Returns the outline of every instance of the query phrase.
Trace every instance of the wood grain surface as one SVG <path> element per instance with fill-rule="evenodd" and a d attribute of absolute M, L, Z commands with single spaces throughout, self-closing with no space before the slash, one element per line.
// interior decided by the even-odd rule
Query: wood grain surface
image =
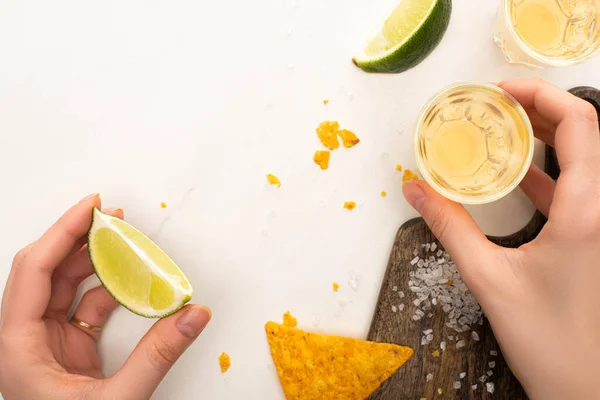
<path fill-rule="evenodd" d="M 421 217 L 406 222 L 399 230 L 396 236 L 368 336 L 368 340 L 406 345 L 415 349 L 415 355 L 374 393 L 370 396 L 370 400 L 468 399 L 497 399 L 518 400 L 527 398 L 523 389 L 506 364 L 487 319 L 482 326 L 471 327 L 479 334 L 480 341 L 473 340 L 470 332 L 458 333 L 445 326 L 446 316 L 440 305 L 433 308 L 433 318 L 424 317 L 419 321 L 413 321 L 412 317 L 416 308 L 412 302 L 416 297 L 408 288 L 409 272 L 415 269 L 409 263 L 414 257 L 413 250 L 418 249 L 422 257 L 425 253 L 420 244 L 435 242 L 441 247 Z M 521 231 L 506 237 L 489 237 L 493 242 L 506 247 L 517 247 L 534 239 L 547 220 L 537 211 L 531 221 Z M 600 91 L 587 87 L 580 87 L 571 89 L 572 93 L 592 103 L 600 113 Z M 546 145 L 545 169 L 555 180 L 560 172 L 554 150 Z M 494 394 L 488 393 L 479 378 L 492 369 L 493 375 L 487 380 L 494 383 Z M 433 329 L 434 339 L 429 345 L 422 346 L 420 342 L 423 330 Z M 442 340 L 446 341 L 448 348 L 437 357 L 432 357 L 432 352 L 439 349 L 439 345 Z M 450 334 L 466 341 L 466 346 L 456 350 L 456 340 L 448 341 Z M 406 308 L 402 311 L 393 312 L 392 307 L 403 303 Z M 457 390 L 452 387 L 455 381 L 461 381 L 461 388 Z M 433 379 L 427 383 L 426 376 L 433 373 Z M 467 374 L 463 380 L 458 377 L 461 371 Z M 498 356 L 489 355 L 492 350 L 498 351 Z M 400 291 L 404 292 L 405 298 L 398 296 Z M 488 365 L 495 360 L 494 369 Z M 476 391 L 470 388 L 477 383 Z"/>

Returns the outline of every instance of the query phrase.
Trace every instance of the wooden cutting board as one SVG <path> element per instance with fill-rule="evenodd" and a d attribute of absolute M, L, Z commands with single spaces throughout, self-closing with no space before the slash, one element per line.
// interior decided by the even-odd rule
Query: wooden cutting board
<path fill-rule="evenodd" d="M 409 263 L 414 257 L 413 251 L 417 249 L 423 254 L 421 244 L 434 242 L 441 247 L 421 217 L 406 222 L 399 230 L 396 236 L 368 336 L 368 340 L 379 342 L 395 343 L 409 346 L 415 350 L 415 355 L 375 392 L 369 398 L 373 400 L 466 399 L 497 399 L 518 400 L 527 398 L 521 386 L 509 369 L 501 353 L 488 321 L 484 319 L 484 326 L 472 326 L 480 337 L 479 341 L 473 340 L 470 332 L 457 334 L 454 330 L 445 326 L 446 315 L 439 305 L 433 309 L 431 318 L 425 317 L 419 321 L 413 321 L 412 317 L 416 308 L 412 302 L 416 297 L 408 288 L 409 272 L 415 269 Z M 517 247 L 534 239 L 545 224 L 546 220 L 538 211 L 527 226 L 517 233 L 507 237 L 489 237 L 493 242 L 506 247 Z M 595 105 L 600 114 L 600 91 L 587 87 L 578 87 L 570 91 Z M 545 170 L 556 180 L 560 172 L 554 150 L 546 145 Z M 485 386 L 478 379 L 490 369 L 494 372 L 488 381 L 494 383 L 494 394 L 487 393 Z M 422 330 L 433 329 L 435 339 L 428 345 L 420 345 Z M 432 357 L 432 352 L 439 349 L 439 343 L 443 340 L 447 341 L 447 349 L 437 358 Z M 465 340 L 467 346 L 456 350 L 456 338 L 453 342 L 448 340 L 449 335 Z M 402 303 L 406 306 L 404 310 L 394 312 L 392 308 Z M 461 381 L 461 388 L 457 390 L 452 387 L 455 381 Z M 426 377 L 430 372 L 434 378 L 427 383 Z M 462 371 L 468 375 L 463 379 L 457 377 Z M 489 355 L 492 350 L 498 351 L 498 356 Z M 490 361 L 495 361 L 495 368 L 489 368 Z M 473 384 L 479 385 L 475 391 L 470 388 Z M 405 298 L 399 297 L 400 290 L 405 294 Z M 442 389 L 442 395 L 438 394 L 438 389 Z"/>

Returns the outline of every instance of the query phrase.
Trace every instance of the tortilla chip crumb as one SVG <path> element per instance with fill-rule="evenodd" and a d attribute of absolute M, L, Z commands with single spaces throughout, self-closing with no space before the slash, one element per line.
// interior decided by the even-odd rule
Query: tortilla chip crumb
<path fill-rule="evenodd" d="M 327 105 L 330 101 L 331 100 L 323 100 L 323 104 Z"/>
<path fill-rule="evenodd" d="M 219 362 L 222 374 L 223 373 L 224 373 L 230 368 L 231 364 L 230 356 L 227 354 L 223 352 L 219 357 Z"/>
<path fill-rule="evenodd" d="M 283 316 L 283 325 L 287 327 L 292 327 L 292 328 L 297 326 L 297 319 L 291 315 L 290 311 L 287 311 Z"/>
<path fill-rule="evenodd" d="M 441 395 L 442 395 L 443 392 L 441 388 L 438 388 L 437 391 L 438 394 Z"/>
<path fill-rule="evenodd" d="M 269 174 L 267 175 L 267 179 L 269 183 L 269 184 L 274 185 L 278 185 L 276 186 L 281 187 L 281 183 L 279 179 L 275 176 L 271 174 Z"/>
<path fill-rule="evenodd" d="M 436 358 L 440 357 L 440 351 L 438 350 L 434 350 L 436 351 L 432 352 L 432 357 Z"/>
<path fill-rule="evenodd" d="M 417 174 L 416 174 L 409 169 L 408 169 L 404 171 L 403 180 L 403 182 L 406 182 L 419 179 Z"/>
<path fill-rule="evenodd" d="M 265 326 L 266 333 L 272 356 L 286 399 L 304 400 L 327 399 L 362 400 L 366 398 L 413 356 L 414 352 L 411 348 L 390 344 L 372 342 L 343 337 L 312 333 L 288 327 L 269 321 Z"/>
<path fill-rule="evenodd" d="M 165 202 L 161 202 L 160 207 L 164 209 L 168 208 L 167 207 L 167 204 Z"/>
<path fill-rule="evenodd" d="M 324 146 L 331 150 L 339 149 L 339 141 L 337 135 L 339 128 L 339 123 L 336 121 L 324 121 L 317 127 L 316 131 L 321 142 Z"/>
<path fill-rule="evenodd" d="M 333 282 L 333 290 L 334 292 L 338 292 L 338 291 L 340 287 L 340 286 L 337 282 Z"/>
<path fill-rule="evenodd" d="M 421 398 L 419 399 L 421 400 L 427 400 L 427 398 L 423 397 Z"/>
<path fill-rule="evenodd" d="M 402 165 L 398 164 L 399 165 L 395 165 L 397 166 L 395 167 L 397 171 L 401 172 L 403 169 Z"/>
<path fill-rule="evenodd" d="M 313 159 L 316 164 L 320 166 L 322 170 L 324 170 L 328 169 L 330 157 L 330 152 L 328 151 L 316 151 L 314 156 Z"/>
<path fill-rule="evenodd" d="M 451 280 L 450 278 L 446 283 L 447 286 L 452 286 L 453 282 L 452 278 Z"/>
<path fill-rule="evenodd" d="M 360 142 L 360 141 L 354 133 L 348 130 L 341 130 L 337 132 L 341 138 L 343 142 L 344 147 L 349 148 L 350 148 L 354 146 Z"/>
<path fill-rule="evenodd" d="M 381 197 L 386 197 L 387 196 L 387 192 L 385 191 L 381 191 Z"/>
<path fill-rule="evenodd" d="M 349 210 L 354 210 L 356 207 L 356 203 L 352 201 L 349 201 L 344 203 L 344 208 L 348 209 Z"/>

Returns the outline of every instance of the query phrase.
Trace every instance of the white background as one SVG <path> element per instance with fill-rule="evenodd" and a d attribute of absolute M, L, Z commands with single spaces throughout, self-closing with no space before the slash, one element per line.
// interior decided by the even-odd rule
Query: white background
<path fill-rule="evenodd" d="M 290 309 L 303 328 L 358 337 L 366 335 L 395 232 L 401 223 L 415 214 L 401 197 L 401 175 L 393 169 L 397 163 L 414 168 L 410 136 L 419 108 L 437 89 L 459 80 L 494 81 L 515 77 L 540 76 L 566 88 L 582 85 L 600 86 L 600 58 L 574 68 L 538 72 L 507 64 L 491 40 L 497 3 L 490 0 L 455 0 L 450 28 L 439 48 L 420 66 L 397 76 L 366 75 L 351 64 L 351 57 L 377 29 L 398 0 L 373 0 L 87 1 L 1 0 L 0 5 L 0 162 L 2 222 L 0 226 L 0 287 L 4 286 L 14 253 L 41 234 L 69 206 L 88 193 L 101 192 L 105 206 L 124 207 L 127 220 L 146 232 L 180 264 L 195 286 L 194 301 L 211 306 L 214 318 L 202 336 L 182 358 L 155 394 L 155 399 L 283 399 L 266 343 L 263 324 Z M 105 328 L 101 348 L 106 374 L 114 373 L 152 322 L 119 309 Z M 498 204 L 471 209 L 488 234 L 505 234 L 518 230 L 532 215 L 532 206 L 517 192 Z M 355 131 L 362 141 L 355 149 L 334 151 L 329 171 L 322 172 L 312 161 L 313 152 L 320 148 L 314 129 L 324 119 L 338 119 L 342 127 Z M 230 353 L 233 367 L 222 376 L 216 358 L 223 351 Z M 364 276 L 357 291 L 346 284 L 351 270 Z M 265 176 L 269 172 L 282 179 L 282 189 L 267 187 Z M 347 199 L 359 203 L 352 213 L 341 207 Z M 331 291 L 333 280 L 342 283 L 339 294 Z M 388 198 L 380 198 L 380 190 L 387 190 Z"/>

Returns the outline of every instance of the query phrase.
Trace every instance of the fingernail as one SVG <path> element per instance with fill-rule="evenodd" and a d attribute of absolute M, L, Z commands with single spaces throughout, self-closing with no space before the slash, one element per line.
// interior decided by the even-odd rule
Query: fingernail
<path fill-rule="evenodd" d="M 82 201 L 84 201 L 92 198 L 100 196 L 99 195 L 99 193 L 94 193 L 92 194 L 91 194 L 83 198 Z"/>
<path fill-rule="evenodd" d="M 178 330 L 185 336 L 190 338 L 194 338 L 202 332 L 210 320 L 211 318 L 211 314 L 210 309 L 200 306 L 188 306 L 183 315 L 178 320 L 176 324 Z"/>
<path fill-rule="evenodd" d="M 410 182 L 403 185 L 403 193 L 407 201 L 413 208 L 419 212 L 421 209 L 425 200 L 426 195 L 423 189 L 418 184 L 413 182 Z"/>
<path fill-rule="evenodd" d="M 124 216 L 124 212 L 122 208 L 109 208 L 103 211 L 105 214 L 109 214 L 113 215 L 119 213 L 123 214 Z"/>

